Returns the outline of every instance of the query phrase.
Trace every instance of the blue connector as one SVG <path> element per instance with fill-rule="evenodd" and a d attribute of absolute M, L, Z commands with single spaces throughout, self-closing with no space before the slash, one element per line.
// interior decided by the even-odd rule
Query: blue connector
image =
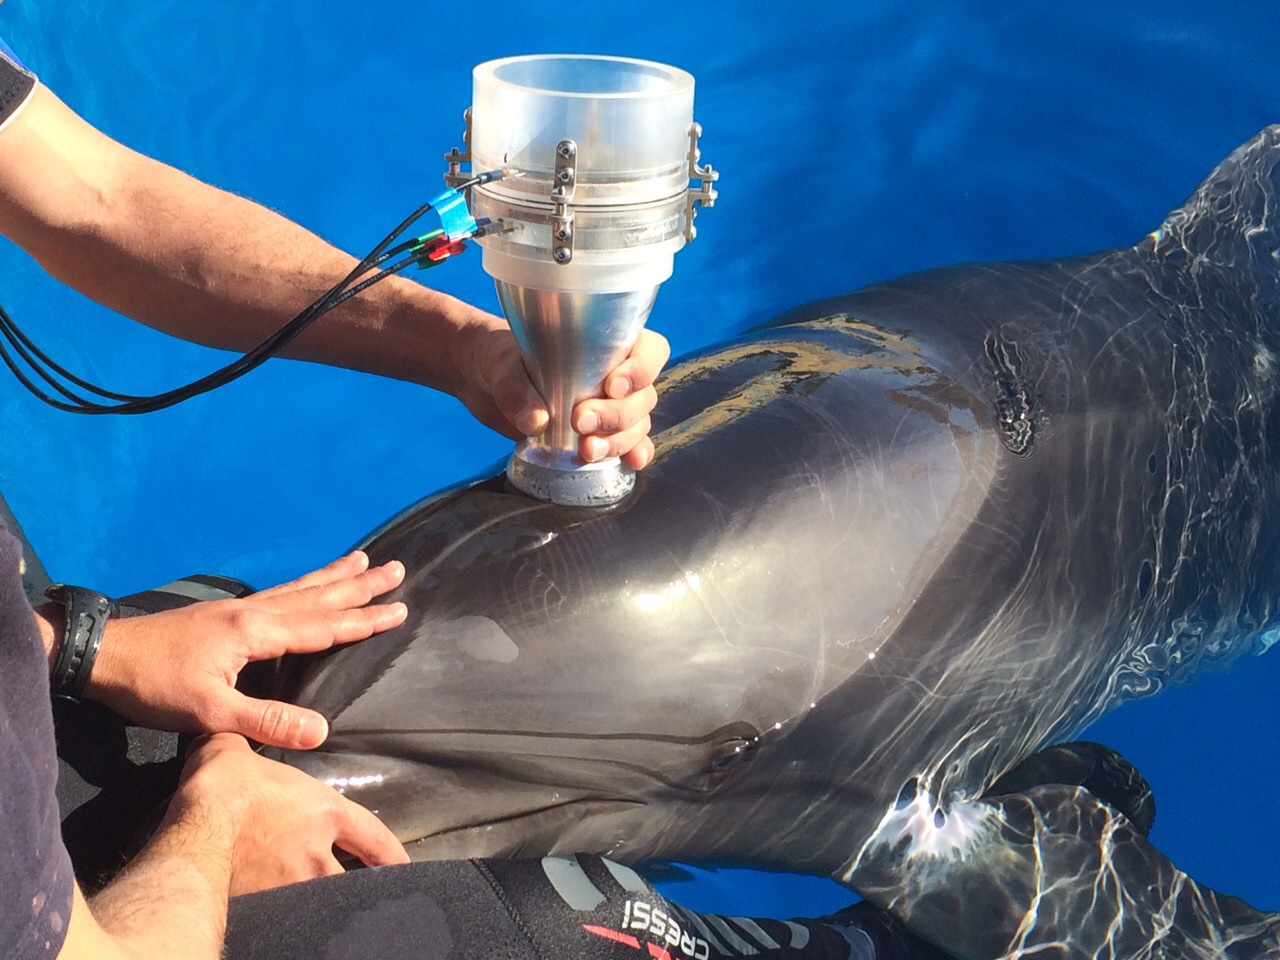
<path fill-rule="evenodd" d="M 431 207 L 437 212 L 446 236 L 451 241 L 468 238 L 476 234 L 478 227 L 476 220 L 471 216 L 463 194 L 457 188 L 450 188 L 431 201 Z M 468 187 L 487 183 L 507 177 L 520 176 L 520 172 L 507 168 L 500 168 L 479 174 L 467 183 Z"/>
<path fill-rule="evenodd" d="M 468 209 L 465 198 L 458 190 L 450 188 L 431 201 L 432 208 L 437 212 L 446 235 L 450 241 L 464 239 L 472 235 L 477 226 Z"/>

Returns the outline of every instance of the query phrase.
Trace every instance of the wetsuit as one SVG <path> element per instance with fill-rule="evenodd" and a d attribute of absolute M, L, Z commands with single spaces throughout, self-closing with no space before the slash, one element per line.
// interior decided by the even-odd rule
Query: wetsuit
<path fill-rule="evenodd" d="M 279 960 L 308 957 L 342 960 L 376 956 L 457 960 L 705 960 L 752 957 L 762 960 L 941 960 L 944 955 L 910 937 L 884 913 L 862 902 L 830 918 L 781 921 L 697 914 L 669 902 L 634 871 L 595 855 L 570 858 L 437 862 L 359 871 L 234 899 L 230 908 L 226 954 L 227 960 Z"/>

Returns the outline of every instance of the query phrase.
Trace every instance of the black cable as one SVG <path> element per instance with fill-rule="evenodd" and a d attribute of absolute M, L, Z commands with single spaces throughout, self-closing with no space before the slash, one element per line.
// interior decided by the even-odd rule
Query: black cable
<path fill-rule="evenodd" d="M 127 401 L 142 399 L 138 396 L 116 393 L 100 388 L 65 369 L 50 358 L 18 328 L 10 316 L 0 306 L 0 332 L 10 343 L 21 358 L 52 387 L 67 396 L 74 396 L 69 390 L 59 383 L 53 375 L 41 367 L 41 363 L 54 373 L 82 388 L 108 399 Z"/>
<path fill-rule="evenodd" d="M 153 395 L 139 396 L 109 391 L 71 373 L 47 356 L 19 329 L 8 313 L 0 306 L 0 358 L 25 388 L 45 403 L 62 411 L 85 414 L 141 414 L 166 408 L 231 382 L 262 364 L 299 335 L 316 319 L 383 279 L 400 272 L 416 262 L 425 268 L 437 266 L 440 261 L 427 259 L 426 245 L 444 233 L 436 230 L 391 247 L 392 242 L 433 207 L 432 201 L 415 210 L 364 257 L 346 276 L 271 335 L 236 360 L 181 387 Z M 10 353 L 9 347 L 40 379 L 67 399 L 59 400 L 46 393 L 30 380 Z M 57 376 L 102 398 L 118 401 L 107 405 L 81 396 L 57 380 Z M 454 189 L 458 191 L 498 178 L 498 172 L 477 175 Z M 409 249 L 413 254 L 361 280 L 366 273 Z"/>
<path fill-rule="evenodd" d="M 419 259 L 413 255 L 363 281 L 355 288 L 345 291 L 313 315 L 306 310 L 256 347 L 233 362 L 179 388 L 119 404 L 105 405 L 74 396 L 63 388 L 57 388 L 75 402 L 67 403 L 49 396 L 32 384 L 11 359 L 6 350 L 0 345 L 0 357 L 27 389 L 49 405 L 63 411 L 86 414 L 140 414 L 161 410 L 231 382 L 248 373 L 268 360 L 281 348 L 302 333 L 312 321 L 373 284 L 416 263 Z"/>

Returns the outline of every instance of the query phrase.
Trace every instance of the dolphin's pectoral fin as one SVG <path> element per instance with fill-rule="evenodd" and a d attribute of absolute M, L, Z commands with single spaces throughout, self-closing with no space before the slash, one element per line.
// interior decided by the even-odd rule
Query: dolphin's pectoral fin
<path fill-rule="evenodd" d="M 942 805 L 923 792 L 897 804 L 840 878 L 868 899 L 896 913 L 910 930 L 961 958 L 1020 957 L 1049 952 L 1058 957 L 1122 958 L 1222 956 L 1236 958 L 1280 956 L 1280 914 L 1259 913 L 1240 900 L 1207 890 L 1172 865 L 1127 818 L 1080 786 L 1036 786 L 1023 793 Z"/>
<path fill-rule="evenodd" d="M 989 798 L 1025 792 L 1036 787 L 1052 785 L 1085 787 L 1096 798 L 1124 815 L 1143 837 L 1148 834 L 1155 817 L 1155 804 L 1150 786 L 1133 765 L 1113 749 L 1093 742 L 1077 741 L 1055 745 L 1033 754 L 996 782 L 987 794 Z M 885 943 L 899 945 L 902 956 L 919 960 L 926 957 L 951 957 L 924 941 L 915 937 L 890 913 L 864 900 L 854 905 L 859 926 L 877 930 Z"/>
<path fill-rule="evenodd" d="M 1097 798 L 1126 816 L 1142 836 L 1147 836 L 1155 820 L 1156 810 L 1153 793 L 1145 779 L 1131 763 L 1111 748 L 1090 741 L 1077 741 L 1055 745 L 1035 753 L 997 781 L 987 792 L 987 796 L 994 797 L 1024 792 L 1034 787 L 1053 784 L 1084 787 Z"/>

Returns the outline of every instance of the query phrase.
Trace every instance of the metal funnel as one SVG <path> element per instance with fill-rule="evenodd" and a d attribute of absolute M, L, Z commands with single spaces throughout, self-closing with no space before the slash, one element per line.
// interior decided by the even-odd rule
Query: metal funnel
<path fill-rule="evenodd" d="M 540 290 L 495 280 L 501 306 L 519 342 L 529 372 L 547 404 L 550 415 L 549 428 L 539 437 L 522 440 L 509 462 L 506 474 L 514 486 L 532 497 L 562 504 L 592 506 L 614 503 L 625 497 L 634 485 L 634 473 L 617 458 L 587 464 L 578 455 L 579 437 L 570 424 L 570 412 L 578 401 L 603 395 L 603 378 L 626 357 L 647 320 L 657 293 L 657 286 L 626 292 L 584 292 Z"/>
<path fill-rule="evenodd" d="M 487 228 L 481 238 L 484 270 L 494 278 L 501 305 L 521 347 L 529 373 L 548 404 L 551 420 L 545 435 L 520 442 L 506 472 L 514 487 L 536 498 L 567 505 L 602 505 L 620 501 L 635 485 L 634 475 L 617 459 L 587 465 L 577 455 L 580 440 L 568 422 L 575 402 L 602 394 L 602 379 L 626 357 L 650 314 L 658 286 L 672 275 L 674 256 L 695 234 L 696 207 L 715 203 L 717 171 L 699 163 L 700 126 L 692 120 L 694 78 L 684 70 L 651 61 L 581 54 L 510 57 L 477 65 L 473 74 L 473 108 L 467 115 L 466 150 L 447 153 L 449 185 L 471 184 L 470 213 Z M 473 172 L 502 170 L 506 175 L 478 180 L 462 172 L 461 163 L 470 163 Z"/>

